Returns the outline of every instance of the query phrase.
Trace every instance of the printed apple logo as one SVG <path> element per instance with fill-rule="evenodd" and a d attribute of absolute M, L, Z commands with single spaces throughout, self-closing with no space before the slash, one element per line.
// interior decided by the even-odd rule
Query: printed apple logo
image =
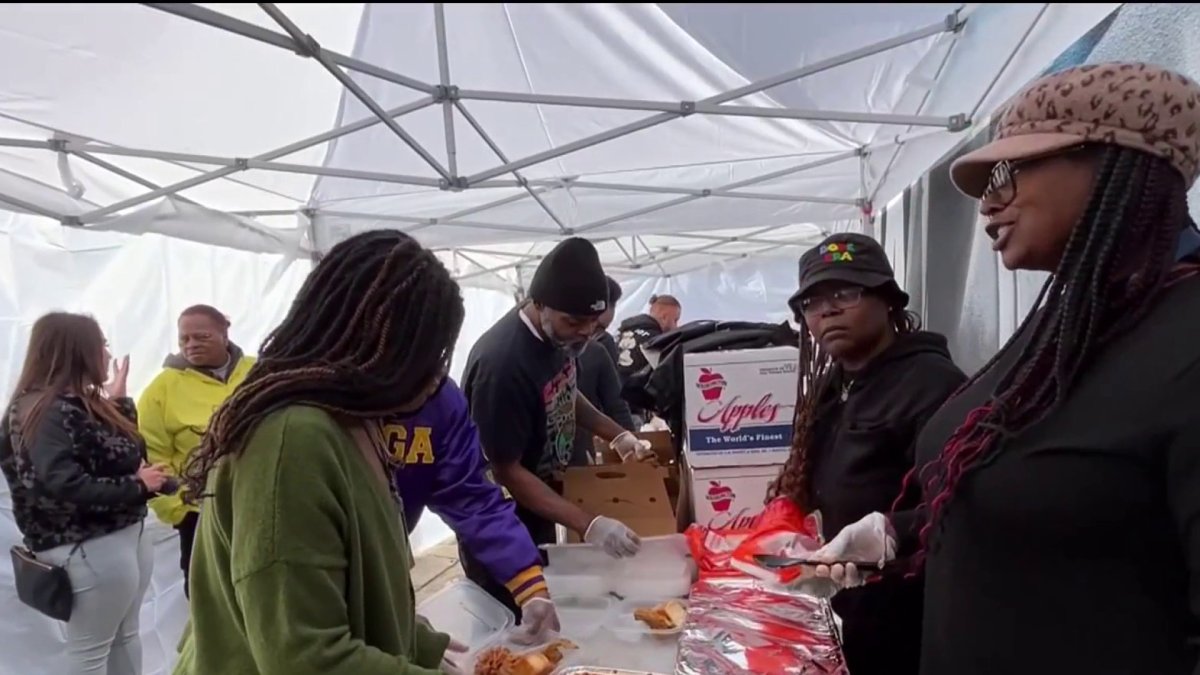
<path fill-rule="evenodd" d="M 696 386 L 700 389 L 703 397 L 705 401 L 710 402 L 719 401 L 727 383 L 723 376 L 714 372 L 708 368 L 700 368 L 701 372 L 697 380 Z"/>
<path fill-rule="evenodd" d="M 710 481 L 710 487 L 707 493 L 706 498 L 711 504 L 714 511 L 721 513 L 728 512 L 736 496 L 731 488 L 716 481 Z"/>

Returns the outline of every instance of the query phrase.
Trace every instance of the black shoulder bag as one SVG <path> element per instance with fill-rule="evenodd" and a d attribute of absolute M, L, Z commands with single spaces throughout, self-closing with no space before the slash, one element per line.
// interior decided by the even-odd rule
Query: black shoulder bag
<path fill-rule="evenodd" d="M 33 553 L 23 546 L 13 546 L 10 550 L 17 594 L 20 601 L 47 616 L 65 622 L 69 620 L 73 609 L 73 589 L 66 567 L 53 565 L 37 559 Z M 81 544 L 76 544 L 68 559 L 68 563 L 78 550 Z"/>

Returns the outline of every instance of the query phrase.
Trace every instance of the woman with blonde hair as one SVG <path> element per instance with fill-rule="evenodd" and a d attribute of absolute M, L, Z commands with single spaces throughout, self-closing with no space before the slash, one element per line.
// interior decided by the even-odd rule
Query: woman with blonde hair
<path fill-rule="evenodd" d="M 110 387 L 104 387 L 110 359 L 101 329 L 93 318 L 76 314 L 52 313 L 37 320 L 14 396 L 0 423 L 0 468 L 12 492 L 14 516 L 28 552 L 41 563 L 61 567 L 67 571 L 73 596 L 66 628 L 70 675 L 141 675 L 142 658 L 138 620 L 144 594 L 150 581 L 153 561 L 151 544 L 143 529 L 147 499 L 171 485 L 162 467 L 145 464 L 145 447 L 137 431 L 136 411 L 125 390 L 129 359 L 120 360 Z"/>

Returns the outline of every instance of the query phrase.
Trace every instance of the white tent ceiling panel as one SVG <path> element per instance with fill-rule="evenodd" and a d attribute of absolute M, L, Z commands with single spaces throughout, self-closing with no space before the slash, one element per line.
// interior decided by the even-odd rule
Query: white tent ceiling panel
<path fill-rule="evenodd" d="M 368 227 L 403 227 L 433 246 L 458 246 L 555 239 L 572 230 L 597 238 L 820 223 L 845 223 L 859 214 L 858 199 L 872 198 L 876 208 L 900 192 L 962 138 L 952 115 L 983 124 L 993 108 L 1114 7 L 1115 3 L 974 5 L 538 3 L 477 4 L 266 5 L 7 5 L 0 9 L 0 60 L 37 66 L 6 71 L 0 82 L 0 196 L 11 209 L 70 215 L 120 231 L 145 230 L 256 250 L 276 245 L 293 254 L 302 220 L 279 216 L 303 208 L 315 213 L 312 236 L 321 248 Z M 744 254 L 719 241 L 683 262 Z M 216 214 L 219 210 L 275 218 L 278 229 Z M 311 35 L 325 51 L 302 59 L 295 38 Z M 67 138 L 66 178 L 49 140 Z M 464 191 L 438 191 L 443 174 L 470 187 Z M 65 194 L 75 182 L 84 188 L 81 201 Z M 91 152 L 109 168 L 90 163 L 80 152 Z M 532 180 L 530 197 L 516 180 Z M 32 139 L 42 148 L 12 148 Z"/>
<path fill-rule="evenodd" d="M 130 147 L 234 157 L 251 156 L 327 130 L 337 111 L 340 86 L 312 63 L 281 50 L 137 4 L 10 4 L 0 7 L 0 22 L 6 37 L 0 44 L 0 58 L 6 63 L 25 63 L 31 67 L 7 69 L 0 83 L 0 114 L 80 138 Z M 362 6 L 319 4 L 286 6 L 322 42 L 350 50 Z M 306 199 L 311 190 L 312 176 L 274 172 L 245 179 Z M 171 166 L 161 162 L 142 176 L 157 183 L 170 184 Z M 320 147 L 289 157 L 289 161 L 320 165 L 325 148 Z M 222 11 L 267 19 L 256 6 L 217 6 Z M 252 208 L 233 193 L 218 208 Z"/>
<path fill-rule="evenodd" d="M 853 42 L 847 42 L 847 34 L 833 23 L 845 19 L 842 7 L 796 3 L 756 5 L 753 12 L 747 12 L 744 5 L 720 3 L 664 3 L 659 7 L 701 46 L 752 82 L 828 56 L 839 54 L 859 45 L 878 42 L 907 32 L 915 26 L 939 22 L 961 6 L 955 3 L 930 3 L 914 4 L 878 3 L 854 5 Z M 884 59 L 864 59 L 773 88 L 768 93 L 773 100 L 784 106 L 805 109 L 847 110 L 886 113 L 904 109 L 898 105 L 915 84 L 906 69 L 907 64 L 918 64 L 936 45 L 949 42 L 932 38 L 896 47 Z M 836 136 L 861 144 L 871 139 L 870 127 L 836 122 L 815 124 Z M 847 82 L 865 83 L 869 86 L 846 86 Z"/>
<path fill-rule="evenodd" d="M 970 114 L 977 128 L 987 124 L 990 114 L 1022 86 L 1039 74 L 1064 50 L 1117 7 L 1120 3 L 1051 4 L 1047 3 L 983 3 L 974 9 L 959 38 L 959 42 L 940 71 L 923 111 L 935 115 L 963 112 Z M 870 158 L 870 173 L 877 202 L 886 201 L 900 192 L 959 143 L 969 138 L 971 134 L 927 136 L 906 144 L 897 152 L 878 153 Z M 904 130 L 891 129 L 889 134 Z"/>

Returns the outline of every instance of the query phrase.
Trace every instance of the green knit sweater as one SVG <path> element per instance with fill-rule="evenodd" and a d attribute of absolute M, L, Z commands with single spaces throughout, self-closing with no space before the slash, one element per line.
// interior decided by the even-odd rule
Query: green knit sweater
<path fill-rule="evenodd" d="M 395 504 L 352 437 L 323 410 L 294 405 L 271 415 L 255 428 L 242 456 L 222 462 L 209 479 L 210 498 L 204 504 L 191 565 L 191 633 L 185 638 L 175 675 L 429 675 L 437 673 L 449 639 L 416 622 L 407 537 Z"/>

